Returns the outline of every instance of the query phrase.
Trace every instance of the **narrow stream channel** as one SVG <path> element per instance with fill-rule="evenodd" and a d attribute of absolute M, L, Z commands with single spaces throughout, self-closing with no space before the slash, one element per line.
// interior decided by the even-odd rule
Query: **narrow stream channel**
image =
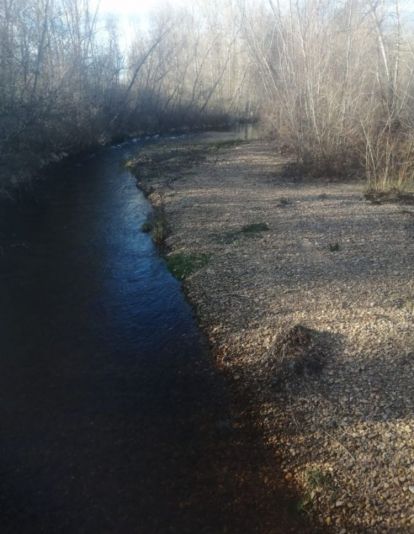
<path fill-rule="evenodd" d="M 223 532 L 232 530 L 228 517 L 238 515 L 237 507 L 228 511 L 225 504 L 234 500 L 226 483 L 219 482 L 222 463 L 208 464 L 213 448 L 226 448 L 227 402 L 222 380 L 214 373 L 207 350 L 177 281 L 170 275 L 149 236 L 140 231 L 151 207 L 120 162 L 137 149 L 133 141 L 117 147 L 107 148 L 81 161 L 56 167 L 51 176 L 37 184 L 30 199 L 1 211 L 0 228 L 0 531 L 14 533 L 38 532 L 101 533 Z M 246 519 L 240 513 L 234 524 Z"/>

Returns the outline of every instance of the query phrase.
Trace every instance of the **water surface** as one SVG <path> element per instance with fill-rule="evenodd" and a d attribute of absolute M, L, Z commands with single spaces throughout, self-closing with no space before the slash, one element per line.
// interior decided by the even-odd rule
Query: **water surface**
<path fill-rule="evenodd" d="M 129 174 L 122 168 L 121 161 L 136 149 L 136 144 L 132 142 L 119 147 L 108 148 L 79 162 L 60 166 L 32 192 L 31 198 L 4 212 L 1 222 L 0 311 L 0 385 L 1 457 L 0 496 L 4 526 L 15 532 L 34 528 L 47 531 L 105 529 L 119 532 L 154 523 L 146 518 L 147 500 L 158 500 L 161 523 L 169 518 L 168 502 L 162 486 L 179 473 L 170 473 L 164 478 L 155 462 L 168 462 L 168 449 L 186 442 L 180 432 L 193 433 L 191 424 L 180 429 L 175 426 L 186 416 L 179 411 L 191 409 L 183 400 L 183 388 L 192 389 L 195 383 L 182 377 L 191 359 L 206 359 L 191 310 L 183 297 L 179 284 L 169 273 L 149 237 L 140 230 L 151 208 Z"/>
<path fill-rule="evenodd" d="M 266 515 L 249 512 L 245 503 L 261 505 L 271 493 L 263 484 L 260 463 L 263 458 L 258 445 L 236 436 L 228 414 L 228 402 L 222 378 L 213 370 L 207 350 L 178 282 L 171 276 L 150 239 L 140 230 L 151 208 L 121 162 L 138 148 L 132 141 L 54 168 L 28 197 L 0 212 L 0 532 L 177 533 L 261 531 L 260 523 Z"/>

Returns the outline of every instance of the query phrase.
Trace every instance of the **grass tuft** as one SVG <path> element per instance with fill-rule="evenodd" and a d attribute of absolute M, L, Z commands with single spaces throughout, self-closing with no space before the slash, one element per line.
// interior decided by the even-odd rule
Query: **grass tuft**
<path fill-rule="evenodd" d="M 163 206 L 158 207 L 154 208 L 153 216 L 147 221 L 142 224 L 141 228 L 142 232 L 146 233 L 150 233 L 152 238 L 156 245 L 163 246 L 166 239 L 168 235 L 168 229 L 167 220 L 164 211 Z"/>
<path fill-rule="evenodd" d="M 324 471 L 318 468 L 313 469 L 309 469 L 306 473 L 306 483 L 309 490 L 316 490 L 323 491 L 321 490 L 332 488 L 333 484 L 332 476 L 330 472 Z"/>
<path fill-rule="evenodd" d="M 168 268 L 173 275 L 179 280 L 183 280 L 193 273 L 206 266 L 209 261 L 211 256 L 208 254 L 198 254 L 194 253 L 190 254 L 182 253 L 177 253 L 169 256 L 166 258 Z"/>

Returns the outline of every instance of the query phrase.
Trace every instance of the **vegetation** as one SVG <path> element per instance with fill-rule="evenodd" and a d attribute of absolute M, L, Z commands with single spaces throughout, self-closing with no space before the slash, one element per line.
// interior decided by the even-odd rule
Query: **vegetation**
<path fill-rule="evenodd" d="M 314 502 L 316 496 L 331 491 L 335 492 L 335 485 L 333 477 L 329 471 L 318 468 L 310 468 L 305 471 L 305 477 L 304 484 L 305 492 L 303 496 L 297 504 L 297 509 L 299 512 L 308 513 L 312 510 Z"/>
<path fill-rule="evenodd" d="M 399 0 L 306 0 L 284 4 L 278 0 L 268 0 L 253 18 L 246 16 L 246 32 L 250 48 L 257 59 L 262 79 L 266 113 L 262 108 L 262 114 L 267 117 L 271 131 L 296 154 L 298 162 L 319 174 L 339 174 L 346 175 L 364 172 L 370 190 L 402 189 L 412 183 L 414 172 L 414 116 L 413 101 L 414 93 L 412 61 L 414 57 L 412 13 L 403 10 L 407 3 L 400 5 Z"/>
<path fill-rule="evenodd" d="M 21 180 L 40 167 L 69 153 L 125 136 L 184 127 L 191 128 L 222 125 L 236 118 L 250 119 L 259 115 L 284 152 L 295 154 L 298 164 L 316 174 L 365 174 L 369 191 L 403 190 L 412 185 L 414 173 L 414 69 L 414 36 L 411 12 L 404 11 L 407 5 L 396 0 L 302 0 L 287 3 L 276 0 L 223 0 L 219 5 L 212 1 L 195 3 L 190 9 L 168 7 L 154 13 L 145 30 L 140 29 L 127 50 L 121 49 L 116 20 L 102 17 L 86 0 L 4 0 L 0 6 L 0 186 Z"/>
<path fill-rule="evenodd" d="M 212 7 L 195 11 L 164 8 L 152 16 L 145 31 L 137 29 L 136 37 L 127 50 L 121 49 L 116 19 L 105 18 L 86 0 L 5 0 L 0 3 L 0 188 L 25 180 L 41 167 L 70 153 L 126 136 L 186 127 L 193 128 L 227 124 L 229 120 L 245 114 L 250 108 L 245 81 L 248 62 L 242 61 L 241 43 L 236 25 L 229 11 L 226 17 Z"/>
<path fill-rule="evenodd" d="M 179 280 L 183 280 L 193 273 L 207 265 L 210 259 L 210 255 L 203 253 L 198 254 L 194 253 L 176 253 L 167 257 L 167 265 L 171 273 Z"/>
<path fill-rule="evenodd" d="M 163 204 L 158 206 L 154 206 L 152 215 L 149 220 L 143 223 L 141 230 L 145 233 L 149 233 L 155 243 L 159 246 L 163 246 L 167 237 L 168 233 L 168 227 Z"/>
<path fill-rule="evenodd" d="M 307 486 L 310 491 L 321 491 L 334 485 L 332 474 L 328 471 L 317 468 L 309 468 L 305 473 L 305 482 Z"/>

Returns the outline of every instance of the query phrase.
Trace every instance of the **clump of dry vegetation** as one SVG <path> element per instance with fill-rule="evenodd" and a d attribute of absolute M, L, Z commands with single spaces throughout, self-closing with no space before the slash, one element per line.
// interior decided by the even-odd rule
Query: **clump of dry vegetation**
<path fill-rule="evenodd" d="M 168 224 L 165 216 L 164 207 L 161 202 L 158 206 L 154 206 L 153 211 L 151 215 L 141 228 L 144 233 L 149 233 L 157 246 L 163 247 L 168 234 Z"/>
<path fill-rule="evenodd" d="M 369 0 L 306 0 L 287 4 L 274 0 L 268 0 L 261 11 L 253 18 L 246 15 L 246 32 L 250 46 L 259 66 L 263 81 L 266 112 L 271 132 L 279 138 L 282 146 L 290 147 L 299 162 L 314 173 L 350 175 L 364 172 L 370 190 L 404 189 L 412 186 L 414 173 L 413 159 L 414 125 L 413 101 L 414 93 L 412 12 L 406 10 L 407 4 L 394 0 L 390 2 Z"/>

